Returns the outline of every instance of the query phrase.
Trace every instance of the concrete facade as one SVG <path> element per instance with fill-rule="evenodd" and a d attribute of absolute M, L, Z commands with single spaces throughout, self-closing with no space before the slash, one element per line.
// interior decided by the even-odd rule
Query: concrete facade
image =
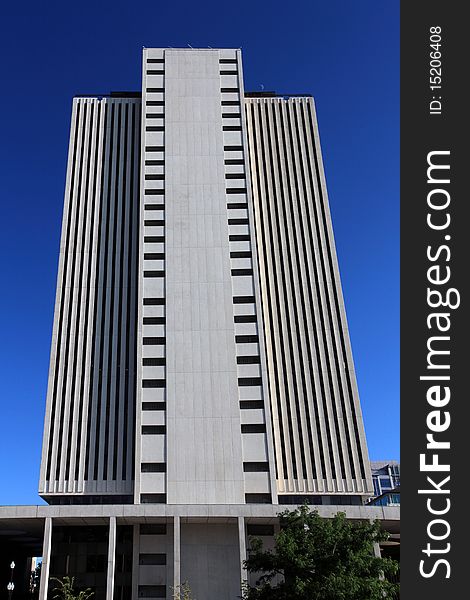
<path fill-rule="evenodd" d="M 170 598 L 186 580 L 199 600 L 235 600 L 247 575 L 243 568 L 251 535 L 260 535 L 271 546 L 281 510 L 308 500 L 327 518 L 341 510 L 354 520 L 380 518 L 386 528 L 398 529 L 398 510 L 362 506 L 373 490 L 338 268 L 313 99 L 245 93 L 240 49 L 143 49 L 142 93 L 115 93 L 103 98 L 75 97 L 73 106 L 39 491 L 50 507 L 0 507 L 0 533 L 19 556 L 43 553 L 40 600 L 52 597 L 49 577 L 75 576 L 80 585 L 94 589 L 96 600 Z M 14 531 L 30 532 L 24 539 Z"/>

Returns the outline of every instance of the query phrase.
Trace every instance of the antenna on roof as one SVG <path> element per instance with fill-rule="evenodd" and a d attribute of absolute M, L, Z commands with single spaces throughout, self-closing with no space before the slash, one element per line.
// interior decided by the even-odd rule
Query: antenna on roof
<path fill-rule="evenodd" d="M 214 49 L 210 46 L 208 46 L 209 49 Z"/>
<path fill-rule="evenodd" d="M 189 43 L 186 44 L 190 47 L 188 48 L 194 49 Z"/>
<path fill-rule="evenodd" d="M 260 84 L 261 90 L 264 91 L 265 87 L 263 84 Z"/>

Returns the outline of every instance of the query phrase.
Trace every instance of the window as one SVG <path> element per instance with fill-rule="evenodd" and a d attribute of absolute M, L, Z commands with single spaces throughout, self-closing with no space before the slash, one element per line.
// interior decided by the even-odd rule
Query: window
<path fill-rule="evenodd" d="M 146 174 L 145 176 L 145 180 L 164 180 L 164 174 Z"/>
<path fill-rule="evenodd" d="M 140 535 L 166 535 L 167 531 L 166 523 L 157 523 L 153 524 L 140 524 Z"/>
<path fill-rule="evenodd" d="M 241 202 L 237 203 L 228 203 L 227 205 L 227 209 L 246 209 L 248 208 L 248 204 L 245 202 Z"/>
<path fill-rule="evenodd" d="M 238 75 L 237 70 L 221 70 L 220 73 L 220 75 Z"/>
<path fill-rule="evenodd" d="M 145 131 L 148 132 L 164 132 L 165 129 L 164 126 L 146 126 Z"/>
<path fill-rule="evenodd" d="M 165 343 L 165 338 L 163 337 L 143 337 L 143 345 L 164 345 Z"/>
<path fill-rule="evenodd" d="M 144 192 L 145 195 L 164 195 L 165 191 L 163 188 L 158 188 L 156 189 L 145 189 Z"/>
<path fill-rule="evenodd" d="M 146 73 L 148 75 L 161 75 L 165 73 L 165 71 L 163 70 L 147 70 Z"/>
<path fill-rule="evenodd" d="M 242 127 L 240 126 L 223 126 L 223 131 L 241 131 L 242 129 Z"/>
<path fill-rule="evenodd" d="M 143 324 L 146 325 L 164 325 L 165 323 L 165 317 L 143 317 Z"/>
<path fill-rule="evenodd" d="M 166 585 L 138 585 L 138 598 L 166 598 Z M 141 495 L 141 499 L 142 503 L 147 501 L 142 499 L 145 496 L 152 496 L 150 495 Z"/>
<path fill-rule="evenodd" d="M 245 188 L 227 188 L 226 191 L 227 194 L 243 194 L 247 192 L 247 189 Z"/>
<path fill-rule="evenodd" d="M 165 258 L 165 254 L 163 253 L 144 253 L 144 260 L 164 260 Z"/>
<path fill-rule="evenodd" d="M 145 166 L 164 166 L 165 162 L 164 160 L 145 160 Z"/>
<path fill-rule="evenodd" d="M 146 146 L 145 149 L 146 152 L 162 152 L 164 151 L 164 147 L 162 146 Z"/>
<path fill-rule="evenodd" d="M 165 298 L 144 298 L 143 301 L 143 305 L 151 306 L 164 305 L 165 305 Z"/>
<path fill-rule="evenodd" d="M 239 88 L 237 87 L 224 87 L 222 88 L 221 89 L 221 93 L 237 93 L 239 92 Z"/>
<path fill-rule="evenodd" d="M 162 473 L 166 472 L 166 463 L 160 462 L 162 463 L 156 462 L 152 463 L 141 463 L 141 472 L 146 473 Z"/>
<path fill-rule="evenodd" d="M 244 165 L 244 159 L 225 159 L 224 162 L 225 165 Z"/>
<path fill-rule="evenodd" d="M 257 343 L 259 340 L 258 335 L 236 335 L 235 338 L 235 342 L 238 343 Z"/>
<path fill-rule="evenodd" d="M 255 356 L 237 356 L 237 364 L 260 364 L 260 356 L 259 356 L 253 355 Z"/>
<path fill-rule="evenodd" d="M 150 100 L 146 101 L 146 106 L 164 106 L 164 101 L 161 101 Z"/>
<path fill-rule="evenodd" d="M 249 225 L 248 218 L 229 218 L 228 220 L 228 224 L 231 225 Z"/>
<path fill-rule="evenodd" d="M 266 431 L 266 425 L 264 424 L 242 424 L 241 427 L 241 432 L 242 434 L 246 434 L 265 433 Z"/>
<path fill-rule="evenodd" d="M 245 173 L 227 173 L 225 176 L 226 179 L 245 179 L 246 177 Z"/>
<path fill-rule="evenodd" d="M 166 494 L 141 494 L 141 503 L 157 503 L 162 504 L 166 503 Z M 152 586 L 144 586 L 146 587 L 154 587 Z M 143 586 L 138 586 L 140 587 L 138 588 L 143 587 Z M 165 586 L 160 586 L 163 587 Z"/>
<path fill-rule="evenodd" d="M 142 382 L 142 388 L 164 388 L 166 384 L 165 379 L 143 379 Z"/>
<path fill-rule="evenodd" d="M 244 462 L 243 464 L 243 468 L 244 472 L 268 472 L 269 470 L 269 463 L 267 462 Z"/>
<path fill-rule="evenodd" d="M 164 236 L 144 236 L 144 243 L 163 243 L 165 240 Z"/>
<path fill-rule="evenodd" d="M 144 225 L 147 226 L 153 226 L 151 227 L 159 226 L 163 226 L 165 225 L 165 221 L 161 219 L 155 220 L 144 220 Z"/>
<path fill-rule="evenodd" d="M 232 269 L 231 271 L 231 275 L 234 276 L 248 276 L 253 275 L 253 270 L 251 269 Z"/>
<path fill-rule="evenodd" d="M 245 494 L 245 502 L 249 504 L 253 503 L 257 503 L 270 504 L 272 500 L 271 499 L 271 495 L 269 494 L 251 493 L 253 494 Z"/>
<path fill-rule="evenodd" d="M 244 304 L 255 303 L 255 299 L 254 296 L 236 296 L 234 297 L 233 298 L 233 304 Z"/>
<path fill-rule="evenodd" d="M 274 526 L 269 524 L 247 524 L 247 535 L 252 536 L 274 536 Z"/>
<path fill-rule="evenodd" d="M 219 64 L 237 64 L 237 59 L 235 58 L 231 59 L 219 59 Z"/>
<path fill-rule="evenodd" d="M 233 234 L 229 235 L 229 241 L 250 241 L 250 235 L 248 234 Z"/>
<path fill-rule="evenodd" d="M 160 356 L 156 358 L 143 358 L 142 361 L 142 366 L 147 367 L 164 367 L 166 363 L 166 359 L 164 356 Z M 163 316 L 162 319 L 164 318 Z"/>
<path fill-rule="evenodd" d="M 166 565 L 166 554 L 162 553 L 139 553 L 139 565 Z"/>
<path fill-rule="evenodd" d="M 252 256 L 252 252 L 250 251 L 233 251 L 231 252 L 230 253 L 230 258 L 251 258 Z"/>
<path fill-rule="evenodd" d="M 234 317 L 234 322 L 237 323 L 256 323 L 257 319 L 256 315 L 237 315 L 235 316 Z"/>
<path fill-rule="evenodd" d="M 229 146 L 224 146 L 224 151 L 243 151 L 243 146 L 239 145 L 227 145 Z"/>
<path fill-rule="evenodd" d="M 164 92 L 164 88 L 154 88 L 148 87 L 147 89 L 146 87 L 146 92 L 149 93 L 162 93 Z"/>
<path fill-rule="evenodd" d="M 144 209 L 149 211 L 164 210 L 166 204 L 162 203 L 157 204 L 153 203 L 151 204 L 146 204 L 144 205 Z"/>
<path fill-rule="evenodd" d="M 165 275 L 165 271 L 161 270 L 145 270 L 144 273 L 144 277 L 147 278 L 155 278 L 164 277 Z"/>
<path fill-rule="evenodd" d="M 165 366 L 166 362 L 166 358 L 164 357 L 157 357 L 155 358 L 143 358 L 142 361 L 142 365 L 145 366 Z"/>
<path fill-rule="evenodd" d="M 242 387 L 257 386 L 262 385 L 262 381 L 261 377 L 240 377 L 242 378 L 238 378 L 238 386 Z"/>
<path fill-rule="evenodd" d="M 263 400 L 242 400 L 244 401 L 240 401 L 239 406 L 240 404 L 240 409 L 245 410 L 260 409 L 264 409 L 264 404 Z"/>
<path fill-rule="evenodd" d="M 142 428 L 142 434 L 145 435 L 162 435 L 166 433 L 166 429 L 164 425 L 143 425 Z M 157 403 L 142 403 L 145 404 L 159 404 Z"/>
<path fill-rule="evenodd" d="M 166 402 L 142 402 L 142 411 L 162 411 L 166 410 Z M 142 430 L 142 434 L 160 434 L 165 433 L 164 426 L 143 426 L 144 428 L 151 427 L 163 427 L 163 431 L 151 430 L 153 431 L 147 430 Z"/>

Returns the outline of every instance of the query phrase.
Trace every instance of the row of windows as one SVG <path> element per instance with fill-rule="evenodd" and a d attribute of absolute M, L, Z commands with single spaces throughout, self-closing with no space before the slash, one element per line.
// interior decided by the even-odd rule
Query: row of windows
<path fill-rule="evenodd" d="M 154 203 L 150 204 L 145 204 L 144 206 L 144 210 L 151 211 L 159 211 L 164 210 L 165 206 L 164 203 L 160 203 L 156 204 L 157 203 Z"/>
<path fill-rule="evenodd" d="M 264 400 L 241 400 L 239 403 L 240 409 L 247 410 L 264 409 Z M 142 411 L 166 411 L 166 402 L 142 402 Z M 153 426 L 147 425 L 142 427 L 142 434 L 165 434 L 165 426 L 163 425 Z"/>
<path fill-rule="evenodd" d="M 236 75 L 238 74 L 237 70 L 220 70 L 220 75 Z"/>
<path fill-rule="evenodd" d="M 144 278 L 162 278 L 166 275 L 164 270 L 144 270 Z"/>
<path fill-rule="evenodd" d="M 146 71 L 146 75 L 162 75 L 166 72 L 164 70 L 160 69 L 151 69 L 153 70 L 148 70 Z"/>

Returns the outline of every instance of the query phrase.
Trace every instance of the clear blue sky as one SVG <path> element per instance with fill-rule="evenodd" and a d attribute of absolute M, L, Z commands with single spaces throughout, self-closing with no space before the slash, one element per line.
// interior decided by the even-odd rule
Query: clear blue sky
<path fill-rule="evenodd" d="M 71 102 L 73 94 L 140 89 L 141 47 L 151 47 L 242 47 L 246 90 L 270 89 L 287 93 L 312 93 L 316 100 L 327 180 L 347 311 L 371 459 L 398 458 L 399 445 L 399 2 L 330 0 L 262 1 L 129 1 L 35 2 L 3 3 L 0 18 L 1 81 L 0 178 L 1 219 L 0 228 L 1 291 L 0 296 L 0 504 L 38 503 L 37 487 L 52 325 Z"/>

